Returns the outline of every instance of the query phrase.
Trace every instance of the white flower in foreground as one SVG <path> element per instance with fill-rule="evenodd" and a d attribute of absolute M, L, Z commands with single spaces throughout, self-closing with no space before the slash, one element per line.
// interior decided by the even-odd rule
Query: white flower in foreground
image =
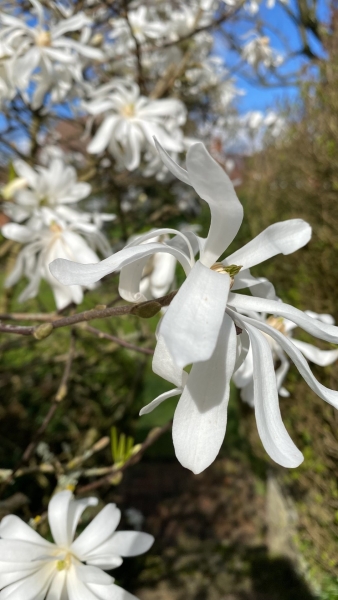
<path fill-rule="evenodd" d="M 115 531 L 120 519 L 121 513 L 114 503 L 106 505 L 74 541 L 75 532 L 83 512 L 88 506 L 97 506 L 98 500 L 92 496 L 86 499 L 75 500 L 71 492 L 64 491 L 57 494 L 51 499 L 48 509 L 48 519 L 54 543 L 47 541 L 25 523 L 18 516 L 10 515 L 3 518 L 0 525 L 0 598 L 15 600 L 136 600 L 136 598 L 114 583 L 114 578 L 103 571 L 116 568 L 122 564 L 122 557 L 131 557 L 145 553 L 153 543 L 154 539 L 151 535 L 135 531 Z"/>
<path fill-rule="evenodd" d="M 280 253 L 288 254 L 305 245 L 311 237 L 311 227 L 299 218 L 271 225 L 249 243 L 220 262 L 218 260 L 235 237 L 243 218 L 243 210 L 230 180 L 221 167 L 210 157 L 202 143 L 191 145 L 187 155 L 187 171 L 180 167 L 158 146 L 163 161 L 176 177 L 193 188 L 209 205 L 211 212 L 211 224 L 207 239 L 164 229 L 141 236 L 130 245 L 97 265 L 81 265 L 57 259 L 50 267 L 51 271 L 60 282 L 68 285 L 93 283 L 109 273 L 121 268 L 119 292 L 124 299 L 135 302 L 144 299 L 139 289 L 143 270 L 149 256 L 157 252 L 168 252 L 174 255 L 184 268 L 187 278 L 167 309 L 158 329 L 158 339 L 153 362 L 153 371 L 176 385 L 176 389 L 153 401 L 143 412 L 151 410 L 167 397 L 183 393 L 175 413 L 173 435 L 176 454 L 182 464 L 197 473 L 206 468 L 217 456 L 225 435 L 230 379 L 243 360 L 251 342 L 255 365 L 254 391 L 257 425 L 265 449 L 276 462 L 289 467 L 299 466 L 302 456 L 291 440 L 281 419 L 273 360 L 269 344 L 262 332 L 283 337 L 278 342 L 295 363 L 312 389 L 327 402 L 337 407 L 337 393 L 327 389 L 315 380 L 303 355 L 286 337 L 270 327 L 241 313 L 265 312 L 287 318 L 317 337 L 334 343 L 338 343 L 338 328 L 318 321 L 292 307 L 277 300 L 272 286 L 268 281 L 251 277 L 250 268 Z M 176 233 L 176 237 L 167 242 L 143 244 L 146 240 L 158 235 Z M 200 260 L 194 261 L 194 242 L 199 244 Z M 232 293 L 249 287 L 253 296 Z M 240 333 L 241 351 L 237 352 L 236 333 Z M 193 363 L 189 376 L 183 369 Z"/>
<path fill-rule="evenodd" d="M 4 225 L 1 230 L 4 237 L 24 244 L 23 249 L 18 254 L 14 268 L 5 281 L 5 287 L 10 287 L 16 284 L 23 276 L 30 281 L 17 300 L 22 302 L 34 297 L 38 294 L 41 279 L 45 280 L 51 287 L 57 307 L 59 311 L 72 302 L 78 304 L 82 302 L 83 296 L 83 287 L 76 285 L 69 287 L 62 285 L 50 273 L 48 266 L 50 262 L 57 258 L 73 259 L 89 263 L 100 260 L 94 249 L 98 248 L 104 255 L 106 251 L 106 240 L 94 224 L 79 221 L 69 226 L 52 212 L 44 209 L 38 229 L 34 230 L 27 226 L 11 223 Z M 92 289 L 94 284 L 88 284 L 87 288 Z"/>
<path fill-rule="evenodd" d="M 292 341 L 293 345 L 311 362 L 320 366 L 326 366 L 330 365 L 338 359 L 338 350 L 322 350 L 313 345 L 294 338 L 293 337 L 293 331 L 297 325 L 291 321 L 282 317 L 268 316 L 264 314 L 250 312 L 249 315 L 275 329 Z M 244 360 L 233 376 L 233 380 L 235 384 L 241 391 L 241 398 L 250 405 L 254 407 L 254 368 L 252 348 L 251 346 Z M 283 387 L 283 383 L 288 372 L 290 364 L 284 351 L 278 342 L 269 335 L 265 334 L 270 346 L 274 363 L 279 365 L 275 372 L 276 376 L 277 389 L 280 396 L 285 397 L 289 397 L 289 392 Z M 334 325 L 334 320 L 331 315 L 323 314 L 317 314 L 310 311 L 305 311 L 306 315 L 330 325 Z"/>
<path fill-rule="evenodd" d="M 101 153 L 106 147 L 120 165 L 131 171 L 137 168 L 140 164 L 142 152 L 149 151 L 154 154 L 153 136 L 157 136 L 164 148 L 169 151 L 178 152 L 183 151 L 183 135 L 180 128 L 186 121 L 186 111 L 183 103 L 175 99 L 167 99 L 153 100 L 141 95 L 137 84 L 125 81 L 117 81 L 103 86 L 92 94 L 93 100 L 84 104 L 84 108 L 93 115 L 105 114 L 103 121 L 88 147 L 88 152 L 95 154 Z"/>

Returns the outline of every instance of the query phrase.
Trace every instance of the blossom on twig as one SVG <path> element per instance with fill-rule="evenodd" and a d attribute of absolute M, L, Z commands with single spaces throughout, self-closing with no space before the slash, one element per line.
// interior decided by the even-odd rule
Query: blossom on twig
<path fill-rule="evenodd" d="M 115 531 L 120 519 L 121 513 L 114 503 L 105 506 L 74 541 L 74 535 L 83 512 L 88 506 L 97 506 L 98 500 L 93 497 L 75 500 L 70 490 L 58 493 L 51 499 L 48 509 L 48 519 L 54 543 L 47 541 L 15 515 L 10 515 L 3 518 L 0 525 L 0 580 L 1 596 L 15 600 L 53 600 L 57 599 L 68 600 L 137 600 L 134 596 L 114 584 L 114 578 L 103 571 L 116 568 L 122 564 L 122 557 L 130 557 L 145 553 L 152 546 L 154 539 L 152 535 L 135 531 Z"/>

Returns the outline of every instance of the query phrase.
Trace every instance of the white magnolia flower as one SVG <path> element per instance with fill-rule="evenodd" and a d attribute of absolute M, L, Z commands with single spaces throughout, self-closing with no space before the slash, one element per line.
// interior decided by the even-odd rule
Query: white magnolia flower
<path fill-rule="evenodd" d="M 45 93 L 48 89 L 46 85 L 48 78 L 50 84 L 54 79 L 54 70 L 55 64 L 62 64 L 69 72 L 72 79 L 78 79 L 77 61 L 83 58 L 95 60 L 102 60 L 104 56 L 100 49 L 91 47 L 88 43 L 84 43 L 64 34 L 80 31 L 91 24 L 91 20 L 82 12 L 65 19 L 61 19 L 57 22 L 51 22 L 50 15 L 46 13 L 42 4 L 37 0 L 30 0 L 35 10 L 37 18 L 37 24 L 31 14 L 25 15 L 27 20 L 0 12 L 0 20 L 2 27 L 0 34 L 0 44 L 6 44 L 10 49 L 10 55 L 13 59 L 11 64 L 16 84 L 21 90 L 25 90 L 34 71 L 39 67 L 42 71 L 43 78 L 38 79 Z M 39 106 L 38 98 L 43 101 L 43 94 L 38 85 L 38 90 L 34 102 L 35 107 Z M 68 79 L 64 75 L 64 80 Z"/>
<path fill-rule="evenodd" d="M 41 219 L 36 230 L 24 225 L 19 225 L 15 223 L 9 223 L 3 226 L 1 231 L 4 237 L 24 244 L 23 248 L 19 253 L 14 268 L 5 281 L 5 287 L 10 287 L 14 285 L 24 276 L 30 281 L 19 297 L 19 301 L 22 302 L 34 297 L 38 294 L 41 279 L 45 280 L 51 287 L 57 307 L 59 311 L 72 302 L 78 304 L 82 302 L 83 296 L 83 288 L 78 285 L 68 287 L 61 284 L 52 276 L 48 268 L 49 263 L 57 258 L 73 259 L 89 263 L 100 260 L 95 251 L 96 247 L 105 254 L 106 250 L 106 241 L 95 225 L 81 221 L 68 225 L 47 208 L 41 212 Z M 87 288 L 92 289 L 94 285 L 88 285 Z M 37 225 L 37 219 L 33 223 Z"/>
<path fill-rule="evenodd" d="M 93 93 L 93 100 L 84 105 L 91 115 L 106 114 L 103 121 L 88 147 L 88 152 L 95 154 L 102 152 L 106 147 L 120 165 L 131 171 L 137 168 L 140 164 L 142 152 L 146 150 L 155 155 L 153 136 L 157 136 L 164 148 L 169 151 L 180 152 L 183 148 L 183 135 L 180 128 L 185 122 L 186 112 L 183 103 L 175 99 L 152 100 L 140 94 L 139 87 L 134 82 L 118 81 L 103 86 Z"/>
<path fill-rule="evenodd" d="M 90 194 L 91 190 L 91 186 L 85 182 L 78 182 L 76 171 L 73 167 L 65 164 L 62 159 L 56 157 L 51 160 L 48 167 L 38 166 L 34 169 L 21 159 L 17 159 L 13 161 L 13 166 L 16 173 L 19 177 L 21 188 L 14 192 L 14 202 L 6 205 L 4 210 L 14 221 L 21 222 L 32 216 L 41 207 L 46 206 L 56 211 L 61 206 L 77 202 Z"/>
<path fill-rule="evenodd" d="M 275 68 L 281 65 L 283 61 L 283 57 L 274 50 L 270 45 L 270 39 L 266 36 L 255 36 L 245 44 L 242 50 L 242 58 L 250 65 L 255 68 L 258 68 L 261 63 L 267 68 Z"/>
<path fill-rule="evenodd" d="M 302 456 L 291 440 L 281 419 L 273 360 L 270 347 L 262 332 L 266 326 L 271 337 L 280 333 L 259 322 L 244 315 L 247 311 L 265 312 L 287 318 L 318 338 L 338 343 L 338 328 L 318 321 L 296 309 L 277 300 L 272 285 L 265 280 L 253 278 L 248 269 L 280 253 L 288 254 L 305 245 L 310 239 L 311 227 L 301 219 L 294 219 L 272 225 L 241 249 L 219 262 L 219 258 L 235 237 L 243 218 L 243 209 L 225 172 L 208 154 L 202 143 L 191 145 L 187 155 L 187 171 L 180 167 L 158 146 L 163 161 L 176 177 L 193 188 L 209 205 L 211 212 L 211 224 L 207 239 L 202 239 L 191 233 L 184 235 L 174 230 L 164 229 L 141 236 L 126 248 L 96 265 L 82 265 L 60 260 L 55 261 L 50 267 L 52 273 L 61 283 L 87 285 L 120 268 L 120 295 L 132 302 L 144 300 L 139 288 L 143 270 L 149 256 L 159 251 L 172 253 L 182 265 L 187 275 L 186 280 L 170 304 L 158 328 L 158 338 L 152 370 L 177 386 L 174 390 L 155 400 L 145 410 L 150 410 L 167 397 L 183 392 L 175 413 L 173 435 L 176 454 L 182 464 L 197 473 L 206 468 L 217 456 L 225 434 L 230 379 L 245 357 L 250 341 L 255 362 L 254 394 L 257 425 L 264 447 L 275 461 L 285 466 L 294 467 L 300 464 Z M 315 380 L 302 353 L 282 335 L 281 346 L 293 359 L 300 371 L 317 394 L 332 405 L 337 406 L 337 393 L 326 389 Z M 176 233 L 176 237 L 168 242 L 143 244 L 156 235 Z M 199 244 L 200 259 L 195 263 L 193 240 Z M 241 351 L 237 360 L 236 332 L 241 336 Z M 249 287 L 253 296 L 233 293 Z M 183 369 L 193 363 L 189 376 Z"/>
<path fill-rule="evenodd" d="M 156 40 L 162 38 L 166 35 L 169 26 L 158 15 L 154 8 L 141 5 L 134 10 L 128 10 L 128 23 L 125 18 L 120 18 L 112 20 L 112 24 L 113 28 L 112 33 L 108 36 L 112 39 L 117 40 L 127 48 L 134 48 L 135 42 L 132 35 L 136 38 L 138 42 L 143 44 L 148 40 Z"/>
<path fill-rule="evenodd" d="M 153 545 L 154 536 L 136 531 L 115 531 L 120 519 L 121 513 L 114 503 L 105 506 L 74 541 L 75 532 L 82 514 L 87 507 L 97 505 L 98 501 L 94 496 L 76 501 L 70 491 L 61 491 L 51 499 L 48 509 L 48 519 L 54 543 L 47 541 L 14 514 L 3 518 L 0 525 L 0 597 L 15 600 L 137 600 L 134 596 L 113 583 L 115 579 L 103 571 L 113 569 L 121 565 L 123 561 L 121 557 L 130 557 L 145 553 Z"/>
<path fill-rule="evenodd" d="M 248 316 L 269 326 L 286 336 L 303 355 L 308 360 L 320 366 L 327 366 L 338 360 L 338 350 L 322 350 L 313 345 L 294 338 L 293 337 L 293 331 L 297 325 L 291 321 L 282 317 L 268 316 L 266 314 L 249 312 Z M 251 345 L 244 360 L 233 376 L 233 380 L 235 384 L 241 391 L 241 398 L 250 405 L 254 407 L 254 362 L 252 348 Z M 277 340 L 265 333 L 266 338 L 270 346 L 274 363 L 279 365 L 275 372 L 276 376 L 277 389 L 280 396 L 285 397 L 289 397 L 289 392 L 283 387 L 283 383 L 288 372 L 290 365 L 287 356 Z M 334 325 L 334 320 L 331 315 L 314 313 L 311 311 L 305 311 L 306 315 L 330 325 Z"/>

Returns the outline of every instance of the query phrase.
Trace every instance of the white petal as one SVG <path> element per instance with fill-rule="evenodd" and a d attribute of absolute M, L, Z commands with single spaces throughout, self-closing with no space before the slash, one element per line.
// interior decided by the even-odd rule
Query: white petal
<path fill-rule="evenodd" d="M 92 584 L 88 584 L 89 589 L 92 590 L 96 598 L 100 600 L 139 600 L 135 596 L 131 594 L 119 586 L 113 584 L 109 586 L 100 586 Z M 81 599 L 75 600 L 86 600 L 85 598 Z M 70 600 L 74 600 L 71 597 Z"/>
<path fill-rule="evenodd" d="M 253 277 L 250 273 L 249 269 L 243 269 L 234 277 L 234 283 L 232 289 L 234 291 L 249 288 L 252 295 L 260 297 L 272 299 L 277 300 L 277 298 L 273 284 L 265 278 L 259 278 Z"/>
<path fill-rule="evenodd" d="M 118 119 L 117 115 L 111 115 L 107 116 L 97 131 L 95 135 L 89 144 L 87 150 L 89 153 L 96 154 L 100 153 L 106 148 L 110 141 L 113 133 L 114 128 Z"/>
<path fill-rule="evenodd" d="M 291 359 L 310 388 L 321 398 L 336 408 L 338 408 L 338 392 L 327 388 L 318 382 L 313 375 L 305 358 L 292 341 L 277 330 L 262 322 L 257 322 L 254 320 L 247 317 L 243 317 L 244 320 L 272 337 L 281 347 Z"/>
<path fill-rule="evenodd" d="M 120 520 L 121 513 L 115 504 L 109 504 L 104 507 L 73 543 L 71 547 L 72 551 L 82 560 L 86 560 L 86 555 L 91 553 L 95 549 L 105 542 L 112 534 L 115 530 Z"/>
<path fill-rule="evenodd" d="M 297 250 L 307 244 L 311 237 L 311 229 L 310 225 L 301 219 L 294 219 L 276 223 L 268 227 L 262 232 L 242 248 L 231 255 L 223 262 L 227 265 L 234 264 L 241 265 L 246 269 L 258 264 L 280 253 L 287 255 Z"/>
<path fill-rule="evenodd" d="M 32 241 L 34 237 L 34 232 L 27 227 L 13 223 L 7 223 L 2 227 L 1 231 L 4 237 L 22 243 L 27 243 Z"/>
<path fill-rule="evenodd" d="M 54 545 L 48 542 L 43 538 L 28 525 L 21 520 L 20 518 L 14 515 L 8 515 L 3 518 L 0 525 L 0 537 L 7 540 L 19 540 L 25 542 L 27 542 L 48 548 L 52 548 Z"/>
<path fill-rule="evenodd" d="M 67 570 L 58 571 L 54 576 L 46 598 L 46 600 L 64 600 L 65 587 L 66 577 Z"/>
<path fill-rule="evenodd" d="M 48 519 L 53 538 L 56 544 L 60 546 L 69 546 L 72 540 L 72 531 L 68 523 L 68 513 L 70 502 L 72 501 L 73 495 L 69 490 L 65 490 L 54 495 L 48 505 Z"/>
<path fill-rule="evenodd" d="M 190 147 L 187 154 L 187 169 L 190 182 L 199 196 L 209 204 L 211 215 L 211 221 L 209 233 L 204 248 L 203 254 L 200 259 L 204 265 L 210 267 L 220 256 L 236 236 L 243 219 L 243 208 L 238 199 L 232 183 L 228 176 L 219 164 L 211 157 L 202 143 L 197 143 Z"/>
<path fill-rule="evenodd" d="M 333 325 L 335 324 L 335 320 L 332 315 L 328 314 L 320 314 L 307 310 L 309 311 L 304 311 L 307 315 L 319 320 L 325 323 Z"/>
<path fill-rule="evenodd" d="M 148 255 L 147 257 L 137 260 L 121 269 L 119 281 L 119 294 L 125 301 L 136 303 L 146 301 L 147 299 L 140 291 L 140 287 L 143 270 L 149 259 Z"/>
<path fill-rule="evenodd" d="M 15 583 L 7 587 L 0 592 L 0 600 L 44 600 L 44 599 L 55 569 L 53 564 L 49 564 L 39 570 L 38 573 L 34 573 L 28 576 L 18 583 Z"/>
<path fill-rule="evenodd" d="M 248 324 L 247 320 L 242 322 L 248 332 L 252 346 L 254 369 L 254 401 L 256 421 L 259 434 L 264 447 L 266 451 L 275 462 L 285 467 L 294 468 L 300 465 L 303 460 L 303 455 L 297 448 L 291 439 L 283 423 L 280 412 L 275 372 L 270 346 L 266 338 L 252 326 Z"/>
<path fill-rule="evenodd" d="M 187 374 L 182 368 L 177 366 L 172 357 L 168 349 L 165 341 L 161 333 L 159 333 L 153 358 L 152 367 L 153 372 L 173 384 L 178 388 L 181 388 L 185 385 Z M 159 325 L 159 329 L 161 329 L 162 321 Z"/>
<path fill-rule="evenodd" d="M 272 300 L 255 297 L 255 298 L 243 295 L 230 293 L 229 296 L 228 305 L 242 312 L 253 311 L 264 312 L 284 317 L 291 320 L 303 329 L 315 337 L 334 343 L 338 343 L 338 327 L 326 324 L 310 317 L 303 312 L 285 303 Z"/>
<path fill-rule="evenodd" d="M 139 555 L 147 552 L 154 542 L 154 537 L 151 535 L 146 533 L 135 531 L 118 531 L 108 541 L 107 546 L 109 545 L 110 553 L 125 557 L 130 557 Z"/>
<path fill-rule="evenodd" d="M 100 569 L 109 570 L 114 569 L 118 567 L 122 564 L 123 560 L 119 556 L 115 556 L 111 554 L 102 554 L 97 551 L 97 556 L 94 550 L 94 553 L 86 556 L 86 563 L 92 565 L 99 567 Z"/>
<path fill-rule="evenodd" d="M 30 187 L 35 188 L 38 175 L 26 162 L 20 159 L 15 159 L 13 162 L 14 169 L 18 176 L 26 180 Z"/>
<path fill-rule="evenodd" d="M 160 327 L 160 333 L 163 337 L 168 350 L 177 366 L 182 368 L 194 362 L 209 360 L 214 351 L 226 306 L 230 283 L 230 278 L 227 273 L 218 273 L 209 269 L 198 261 L 191 271 L 188 277 L 172 301 L 162 320 Z"/>
<path fill-rule="evenodd" d="M 69 543 L 73 540 L 78 523 L 85 509 L 90 506 L 97 506 L 98 502 L 98 498 L 93 497 L 86 498 L 77 500 L 72 499 L 69 505 L 68 514 L 68 524 L 67 528 L 69 533 Z"/>
<path fill-rule="evenodd" d="M 167 399 L 181 394 L 182 392 L 182 388 L 176 388 L 174 389 L 163 393 L 156 398 L 151 402 L 141 409 L 139 413 L 140 416 L 147 414 L 151 412 L 158 406 Z"/>
<path fill-rule="evenodd" d="M 154 141 L 162 161 L 164 164 L 173 175 L 181 181 L 189 185 L 192 185 L 189 178 L 187 171 L 178 165 L 169 155 L 163 148 L 156 138 L 154 136 Z"/>
<path fill-rule="evenodd" d="M 292 339 L 292 343 L 299 349 L 306 358 L 317 365 L 322 366 L 326 366 L 330 365 L 338 359 L 338 350 L 323 350 L 316 347 L 312 345 L 296 339 Z"/>
<path fill-rule="evenodd" d="M 68 600 L 97 600 L 97 595 L 88 587 L 92 584 L 86 584 L 77 577 L 77 573 L 74 566 L 71 566 L 68 571 L 66 581 L 68 596 Z M 103 586 L 99 585 L 98 587 L 103 589 L 110 586 Z"/>
<path fill-rule="evenodd" d="M 23 562 L 37 561 L 38 559 L 56 549 L 55 548 L 54 544 L 49 544 L 47 548 L 43 543 L 46 541 L 42 539 L 42 543 L 39 544 L 23 541 L 20 539 L 13 540 L 7 539 L 0 539 L 0 560 L 7 564 L 11 563 L 14 565 Z M 9 568 L 13 568 L 10 565 Z"/>
<path fill-rule="evenodd" d="M 236 334 L 234 324 L 231 318 L 225 313 L 215 350 L 213 356 L 207 361 L 193 365 L 186 385 L 175 412 L 173 427 L 173 439 L 176 455 L 183 466 L 190 469 L 196 474 L 201 472 L 209 466 L 215 459 L 223 442 L 227 423 L 227 410 L 230 388 L 230 380 L 232 376 L 236 357 Z"/>
<path fill-rule="evenodd" d="M 106 573 L 101 569 L 95 566 L 90 565 L 77 564 L 79 565 L 75 565 L 76 576 L 84 583 L 92 583 L 102 585 L 108 585 L 114 582 L 112 577 Z"/>
<path fill-rule="evenodd" d="M 190 270 L 190 263 L 185 254 L 175 248 L 171 248 L 159 243 L 151 243 L 133 247 L 129 247 L 125 248 L 106 259 L 96 264 L 82 264 L 62 259 L 57 259 L 49 265 L 50 271 L 57 280 L 66 285 L 74 285 L 72 284 L 87 285 L 96 282 L 103 277 L 141 258 L 160 252 L 168 252 L 175 256 L 188 274 Z"/>

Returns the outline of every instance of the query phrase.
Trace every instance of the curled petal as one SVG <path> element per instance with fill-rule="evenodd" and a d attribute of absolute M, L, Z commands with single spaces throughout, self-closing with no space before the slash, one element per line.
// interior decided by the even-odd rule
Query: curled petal
<path fill-rule="evenodd" d="M 241 265 L 246 269 L 258 264 L 280 253 L 287 255 L 297 250 L 307 244 L 311 237 L 311 229 L 310 225 L 301 219 L 294 219 L 276 223 L 268 227 L 262 232 L 242 248 L 231 255 L 223 262 L 227 265 L 234 264 Z"/>
<path fill-rule="evenodd" d="M 336 408 L 338 408 L 338 392 L 327 388 L 318 382 L 312 373 L 306 360 L 299 349 L 295 346 L 294 342 L 289 339 L 279 331 L 263 322 L 256 321 L 247 317 L 241 317 L 245 323 L 249 323 L 272 337 L 292 360 L 302 376 L 311 389 L 321 398 Z"/>
<path fill-rule="evenodd" d="M 256 297 L 255 298 L 243 295 L 231 293 L 229 296 L 228 305 L 232 308 L 241 312 L 249 312 L 253 311 L 266 313 L 284 317 L 293 322 L 313 336 L 326 341 L 334 343 L 338 343 L 338 327 L 324 323 L 309 316 L 305 313 L 285 303 L 267 299 Z"/>
<path fill-rule="evenodd" d="M 303 460 L 303 455 L 297 448 L 291 439 L 283 423 L 280 412 L 276 379 L 273 360 L 270 345 L 266 338 L 245 320 L 238 319 L 239 324 L 242 324 L 247 329 L 250 339 L 253 357 L 254 401 L 256 421 L 259 434 L 264 447 L 266 451 L 273 460 L 284 467 L 294 468 L 300 465 Z"/>
<path fill-rule="evenodd" d="M 208 203 L 211 213 L 211 221 L 209 233 L 200 260 L 205 266 L 210 267 L 226 249 L 235 237 L 243 220 L 243 207 L 238 199 L 231 180 L 219 164 L 211 157 L 202 143 L 197 143 L 190 147 L 187 154 L 187 169 L 190 182 L 200 197 Z"/>
<path fill-rule="evenodd" d="M 115 271 L 144 257 L 147 257 L 158 252 L 168 252 L 177 258 L 187 273 L 191 270 L 190 263 L 186 255 L 177 249 L 168 247 L 159 243 L 149 243 L 134 247 L 129 247 L 125 248 L 106 259 L 96 264 L 82 264 L 62 259 L 55 259 L 49 266 L 50 271 L 56 279 L 65 285 L 89 285 L 96 282 L 105 276 Z"/>

